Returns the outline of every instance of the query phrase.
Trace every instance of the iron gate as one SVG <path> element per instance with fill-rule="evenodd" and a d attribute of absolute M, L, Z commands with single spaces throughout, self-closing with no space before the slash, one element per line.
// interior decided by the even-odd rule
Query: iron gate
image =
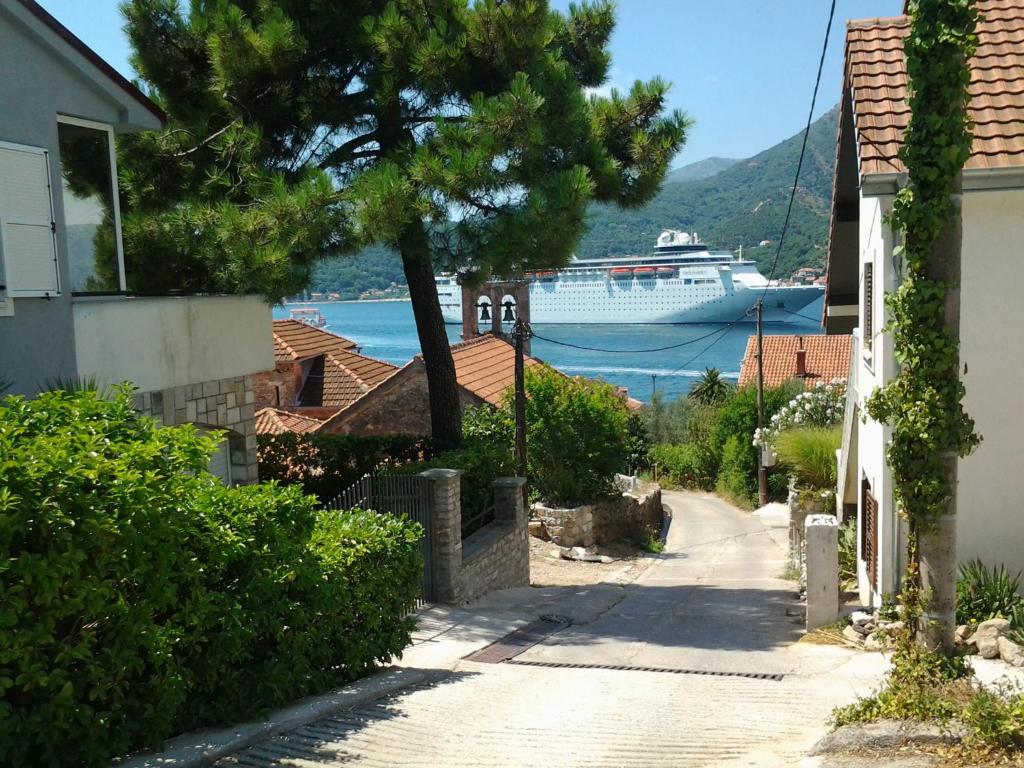
<path fill-rule="evenodd" d="M 421 543 L 423 562 L 422 596 L 418 605 L 434 600 L 432 544 L 433 537 L 432 524 L 432 489 L 430 480 L 418 475 L 366 474 L 327 505 L 328 509 L 347 510 L 357 507 L 400 516 L 404 515 L 423 526 L 424 533 Z"/>

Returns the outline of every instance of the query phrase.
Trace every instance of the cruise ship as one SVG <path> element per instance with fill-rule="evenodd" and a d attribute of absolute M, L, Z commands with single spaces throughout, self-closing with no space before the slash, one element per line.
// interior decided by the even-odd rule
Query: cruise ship
<path fill-rule="evenodd" d="M 695 233 L 667 230 L 658 237 L 653 255 L 573 260 L 562 270 L 528 273 L 531 323 L 538 324 L 671 324 L 732 322 L 738 319 L 755 319 L 744 315 L 764 295 L 764 321 L 791 321 L 794 314 L 823 295 L 823 285 L 782 285 L 766 280 L 754 262 L 727 252 L 710 252 Z M 435 279 L 446 323 L 461 323 L 461 287 L 454 275 L 440 275 Z M 490 313 L 481 307 L 480 314 Z"/>

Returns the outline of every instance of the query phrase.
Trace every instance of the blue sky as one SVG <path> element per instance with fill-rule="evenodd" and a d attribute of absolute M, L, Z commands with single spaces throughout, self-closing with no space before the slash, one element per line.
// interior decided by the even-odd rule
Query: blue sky
<path fill-rule="evenodd" d="M 618 26 L 612 42 L 613 66 L 609 86 L 627 87 L 632 81 L 659 75 L 673 83 L 672 106 L 686 111 L 696 123 L 675 166 L 713 156 L 748 157 L 801 130 L 809 107 L 828 12 L 829 0 L 618 0 Z M 118 70 L 131 78 L 127 46 L 117 0 L 40 0 L 41 4 Z M 846 19 L 896 15 L 902 10 L 903 0 L 838 0 L 816 113 L 816 117 L 838 101 L 841 78 L 843 39 Z M 570 0 L 552 0 L 554 7 L 566 9 Z"/>

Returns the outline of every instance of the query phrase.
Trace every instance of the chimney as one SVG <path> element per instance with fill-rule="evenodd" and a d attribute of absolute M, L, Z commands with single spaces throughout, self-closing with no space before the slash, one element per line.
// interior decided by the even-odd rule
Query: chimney
<path fill-rule="evenodd" d="M 803 341 L 802 336 L 798 338 L 799 347 L 796 352 L 796 376 L 799 377 L 805 378 L 807 374 L 806 365 L 806 351 L 803 346 Z"/>

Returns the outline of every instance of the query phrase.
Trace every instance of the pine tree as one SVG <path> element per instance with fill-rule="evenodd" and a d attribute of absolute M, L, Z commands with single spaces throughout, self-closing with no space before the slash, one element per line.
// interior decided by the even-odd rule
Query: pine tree
<path fill-rule="evenodd" d="M 442 445 L 459 443 L 461 420 L 455 373 L 433 275 L 437 269 L 457 271 L 471 282 L 566 264 L 583 229 L 586 208 L 591 199 L 636 207 L 653 197 L 684 138 L 688 121 L 680 112 L 664 115 L 667 85 L 660 80 L 634 84 L 628 93 L 600 99 L 585 92 L 606 82 L 610 58 L 606 48 L 614 23 L 613 4 L 604 0 L 557 13 L 539 0 L 352 0 L 343 4 L 288 0 L 227 0 L 217 3 L 193 2 L 185 15 L 174 0 L 130 0 L 125 7 L 141 73 L 162 94 L 174 93 L 182 119 L 207 122 L 210 148 L 218 148 L 231 135 L 245 131 L 255 164 L 308 192 L 305 203 L 326 192 L 309 169 L 327 170 L 340 193 L 327 204 L 335 224 L 325 229 L 344 247 L 353 242 L 391 246 L 401 253 L 428 379 L 433 435 Z M 234 181 L 225 177 L 220 188 L 231 192 Z"/>

